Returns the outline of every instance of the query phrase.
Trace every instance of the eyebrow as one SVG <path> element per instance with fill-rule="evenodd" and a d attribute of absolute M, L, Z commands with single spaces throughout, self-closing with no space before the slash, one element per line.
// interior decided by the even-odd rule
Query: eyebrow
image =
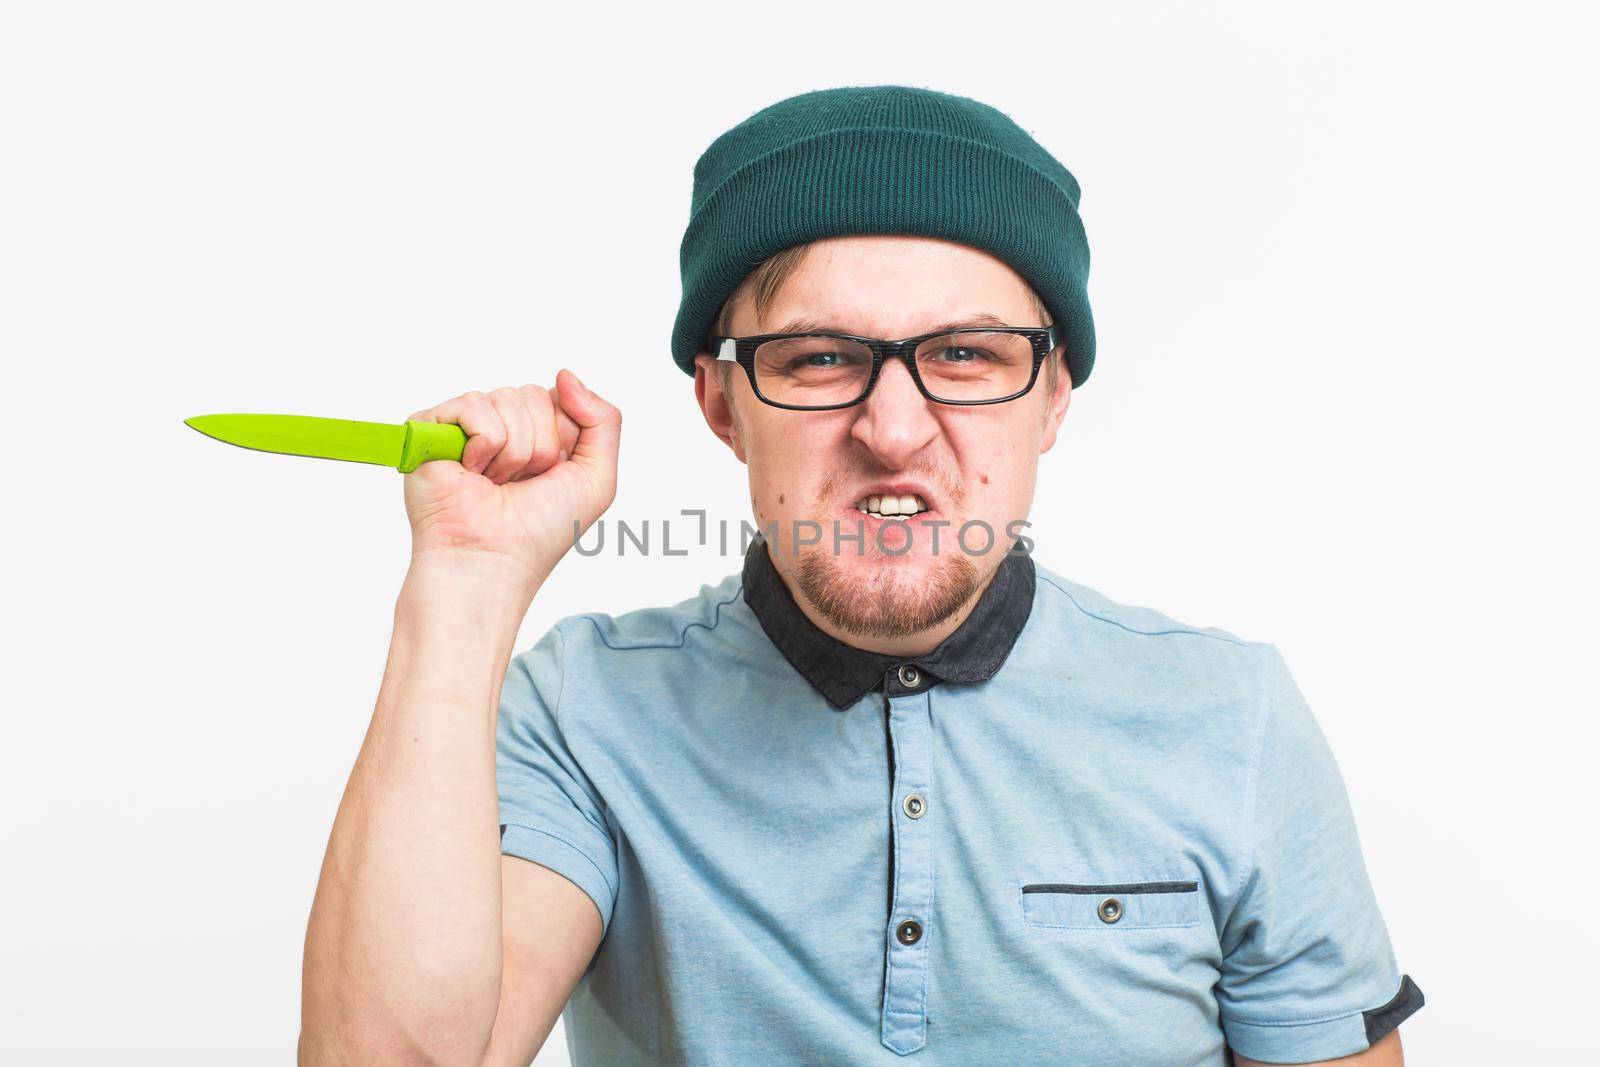
<path fill-rule="evenodd" d="M 1010 324 L 990 313 L 983 312 L 974 314 L 962 319 L 935 325 L 921 333 L 934 334 L 956 329 L 982 327 L 1004 327 Z M 818 332 L 854 334 L 855 331 L 836 324 L 813 318 L 801 317 L 783 324 L 773 333 L 799 333 Z"/>

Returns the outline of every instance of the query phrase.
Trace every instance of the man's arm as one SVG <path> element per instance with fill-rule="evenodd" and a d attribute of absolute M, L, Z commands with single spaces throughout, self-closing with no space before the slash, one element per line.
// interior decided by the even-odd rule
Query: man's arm
<path fill-rule="evenodd" d="M 604 918 L 587 892 L 552 869 L 502 854 L 497 773 L 498 716 L 518 629 L 535 595 L 576 534 L 593 523 L 614 498 L 621 413 L 563 369 L 554 393 L 533 385 L 466 394 L 410 418 L 460 425 L 468 438 L 460 461 L 430 461 L 405 476 L 404 491 L 413 536 L 411 565 L 397 601 L 389 655 L 372 719 L 336 816 L 309 920 L 304 959 L 300 1063 L 527 1064 L 539 1050 L 603 936 Z"/>
<path fill-rule="evenodd" d="M 565 1005 L 602 938 L 603 924 L 593 900 L 571 881 L 536 863 L 508 855 L 500 857 L 503 898 L 502 976 L 499 1003 L 490 1042 L 482 1063 L 487 1067 L 527 1067 L 550 1035 Z"/>
<path fill-rule="evenodd" d="M 1404 1059 L 1399 1032 L 1396 1028 L 1367 1049 L 1351 1055 L 1329 1060 L 1318 1061 L 1304 1067 L 1403 1067 Z M 1265 1063 L 1233 1053 L 1235 1067 L 1265 1067 Z"/>
<path fill-rule="evenodd" d="M 527 1064 L 542 1046 L 600 940 L 601 919 L 584 891 L 546 868 L 499 853 L 493 738 L 500 689 L 526 602 L 490 575 L 413 565 L 397 602 L 393 643 L 376 709 L 335 821 L 309 923 L 305 952 L 300 1063 Z"/>

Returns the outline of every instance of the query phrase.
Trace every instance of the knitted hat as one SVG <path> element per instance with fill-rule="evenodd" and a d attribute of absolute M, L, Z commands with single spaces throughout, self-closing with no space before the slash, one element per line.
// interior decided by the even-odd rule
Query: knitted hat
<path fill-rule="evenodd" d="M 1011 265 L 1036 291 L 1059 326 L 1073 387 L 1081 386 L 1093 368 L 1095 336 L 1086 290 L 1090 254 L 1078 210 L 1080 187 L 1071 173 L 1004 113 L 973 99 L 922 88 L 885 85 L 825 89 L 793 96 L 762 109 L 718 137 L 695 164 L 690 217 L 679 251 L 683 293 L 672 336 L 673 359 L 688 374 L 726 300 L 759 264 L 778 251 L 822 238 L 863 234 L 901 234 L 949 239 L 985 250 Z"/>

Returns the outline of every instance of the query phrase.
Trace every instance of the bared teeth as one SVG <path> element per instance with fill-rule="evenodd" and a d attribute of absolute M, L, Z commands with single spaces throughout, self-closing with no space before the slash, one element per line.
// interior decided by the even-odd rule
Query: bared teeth
<path fill-rule="evenodd" d="M 929 509 L 919 496 L 911 494 L 883 494 L 867 496 L 855 505 L 856 510 L 879 517 L 910 516 Z"/>

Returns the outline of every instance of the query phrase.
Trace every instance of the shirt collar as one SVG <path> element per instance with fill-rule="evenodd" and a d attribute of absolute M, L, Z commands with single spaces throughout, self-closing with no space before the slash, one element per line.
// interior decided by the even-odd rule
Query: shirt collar
<path fill-rule="evenodd" d="M 989 679 L 1007 658 L 1031 611 L 1035 589 L 1035 569 L 1029 554 L 1009 552 L 966 619 L 937 647 L 923 656 L 902 658 L 861 649 L 841 641 L 821 630 L 802 612 L 770 558 L 765 538 L 757 538 L 747 552 L 743 568 L 743 596 L 769 638 L 784 656 L 836 710 L 846 710 L 874 688 L 884 687 L 891 695 L 925 689 L 938 682 L 972 683 Z M 914 666 L 924 678 L 914 690 L 902 685 L 894 672 L 904 665 Z"/>

